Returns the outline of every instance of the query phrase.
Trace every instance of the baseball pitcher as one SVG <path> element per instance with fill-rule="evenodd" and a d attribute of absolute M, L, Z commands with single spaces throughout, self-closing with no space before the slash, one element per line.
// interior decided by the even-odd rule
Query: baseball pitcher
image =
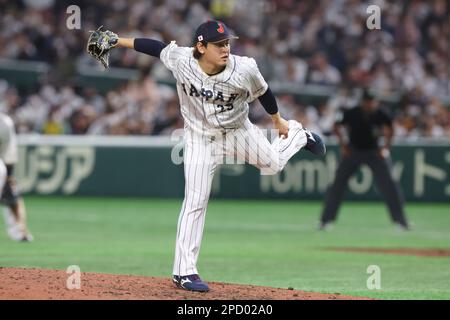
<path fill-rule="evenodd" d="M 208 291 L 209 287 L 198 275 L 197 264 L 204 227 L 206 211 L 215 169 L 227 158 L 233 157 L 238 163 L 246 162 L 259 168 L 262 174 L 275 174 L 281 171 L 292 156 L 302 148 L 304 148 L 321 157 L 325 154 L 325 146 L 319 136 L 303 128 L 300 123 L 292 120 L 287 121 L 280 116 L 275 98 L 260 72 L 254 59 L 230 54 L 230 42 L 235 36 L 231 35 L 226 25 L 219 21 L 209 21 L 202 24 L 197 28 L 192 47 L 180 47 L 173 40 L 169 45 L 153 39 L 135 38 L 122 38 L 110 31 L 100 29 L 91 33 L 87 50 L 107 68 L 109 49 L 116 47 L 129 48 L 159 58 L 175 77 L 184 125 L 184 155 L 185 196 L 179 217 L 178 224 L 173 272 L 173 281 L 178 287 L 193 291 Z M 272 119 L 274 127 L 280 133 L 271 144 L 261 130 L 250 122 L 248 117 L 249 103 L 256 99 L 259 100 Z"/>

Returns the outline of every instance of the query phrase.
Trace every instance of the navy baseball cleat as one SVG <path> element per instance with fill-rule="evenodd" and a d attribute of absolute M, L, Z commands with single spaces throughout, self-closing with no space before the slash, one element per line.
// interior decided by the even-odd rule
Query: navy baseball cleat
<path fill-rule="evenodd" d="M 319 135 L 316 134 L 304 128 L 305 133 L 307 138 L 307 142 L 304 148 L 308 150 L 312 153 L 318 156 L 324 156 L 326 153 L 326 147 Z"/>
<path fill-rule="evenodd" d="M 193 275 L 181 276 L 173 275 L 173 283 L 177 285 L 177 287 L 187 290 L 192 291 L 201 292 L 205 292 L 209 291 L 209 288 L 207 284 L 203 282 L 198 274 L 191 274 Z"/>

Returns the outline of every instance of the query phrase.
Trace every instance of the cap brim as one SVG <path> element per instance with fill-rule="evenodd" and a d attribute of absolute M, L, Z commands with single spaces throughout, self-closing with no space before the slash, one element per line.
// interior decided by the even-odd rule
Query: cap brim
<path fill-rule="evenodd" d="M 229 35 L 231 36 L 224 37 L 218 40 L 212 41 L 208 41 L 208 43 L 216 43 L 221 42 L 225 40 L 234 39 L 239 39 L 239 37 L 237 36 L 233 36 Z"/>

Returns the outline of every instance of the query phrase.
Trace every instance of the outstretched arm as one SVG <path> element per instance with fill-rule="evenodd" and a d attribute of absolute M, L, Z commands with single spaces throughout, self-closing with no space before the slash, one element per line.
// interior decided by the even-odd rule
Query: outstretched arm
<path fill-rule="evenodd" d="M 137 51 L 142 52 L 155 57 L 160 58 L 161 51 L 166 47 L 166 44 L 157 40 L 141 38 L 126 38 L 120 37 L 115 33 L 109 30 L 104 30 L 103 25 L 96 30 L 90 33 L 87 45 L 87 50 L 93 57 L 101 62 L 105 68 L 109 68 L 109 53 L 112 48 L 118 47 L 134 49 Z"/>
<path fill-rule="evenodd" d="M 159 58 L 161 52 L 166 46 L 166 44 L 160 41 L 152 39 L 142 38 L 120 38 L 119 36 L 117 46 L 120 47 L 134 49 L 139 52 L 140 52 Z"/>
<path fill-rule="evenodd" d="M 118 39 L 117 46 L 118 47 L 134 49 L 134 44 L 135 38 L 123 38 L 119 37 Z"/>

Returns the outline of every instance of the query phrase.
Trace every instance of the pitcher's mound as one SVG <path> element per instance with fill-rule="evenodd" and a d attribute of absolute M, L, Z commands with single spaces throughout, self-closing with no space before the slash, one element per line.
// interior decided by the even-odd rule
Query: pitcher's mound
<path fill-rule="evenodd" d="M 367 299 L 358 297 L 345 296 L 338 293 L 326 294 L 308 292 L 286 289 L 248 285 L 241 285 L 213 282 L 208 282 L 211 291 L 204 293 L 189 292 L 175 287 L 169 278 L 163 278 L 139 276 L 90 273 L 81 272 L 81 289 L 67 289 L 67 283 L 70 275 L 63 270 L 30 269 L 16 268 L 0 268 L 0 299 L 21 299 L 56 300 L 81 299 L 85 300 L 110 299 L 181 300 L 192 300 L 196 299 L 209 300 L 231 300 L 235 299 L 242 300 L 293 300 L 356 299 Z M 68 281 L 73 285 L 77 283 Z"/>

